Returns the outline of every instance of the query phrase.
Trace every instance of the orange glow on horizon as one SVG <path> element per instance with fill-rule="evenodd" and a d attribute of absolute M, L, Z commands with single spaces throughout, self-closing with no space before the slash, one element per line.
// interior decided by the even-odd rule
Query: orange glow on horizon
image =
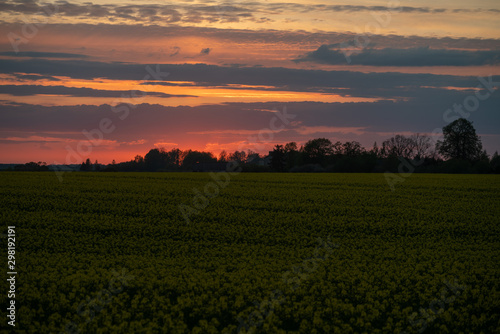
<path fill-rule="evenodd" d="M 54 86 L 61 86 L 73 88 L 89 88 L 97 90 L 121 91 L 120 96 L 112 97 L 75 97 L 71 96 L 42 94 L 29 96 L 13 96 L 5 94 L 0 94 L 0 99 L 20 103 L 27 103 L 51 106 L 64 105 L 93 104 L 105 104 L 116 105 L 122 103 L 142 104 L 141 103 L 157 104 L 165 106 L 174 106 L 183 105 L 194 106 L 232 102 L 301 102 L 305 101 L 332 102 L 374 102 L 384 100 L 380 98 L 367 98 L 317 92 L 303 92 L 280 90 L 270 90 L 271 86 L 257 86 L 232 84 L 227 88 L 223 86 L 197 86 L 195 82 L 171 82 L 174 86 L 152 85 L 140 85 L 145 81 L 100 79 L 90 80 L 77 80 L 64 77 L 56 77 L 62 81 L 51 81 L 46 79 L 18 82 L 11 76 L 2 76 L 0 83 L 4 85 L 25 85 L 29 84 L 49 87 Z M 157 97 L 152 93 L 162 93 L 172 95 L 180 95 L 173 97 Z M 153 95 L 136 93 L 142 91 Z M 183 86 L 175 86 L 176 84 L 183 84 Z"/>

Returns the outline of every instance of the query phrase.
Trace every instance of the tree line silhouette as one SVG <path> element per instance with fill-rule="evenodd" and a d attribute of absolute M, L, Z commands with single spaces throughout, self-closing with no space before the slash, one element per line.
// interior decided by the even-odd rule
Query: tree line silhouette
<path fill-rule="evenodd" d="M 243 172 L 397 172 L 401 163 L 406 161 L 415 166 L 415 172 L 438 173 L 500 173 L 500 158 L 497 152 L 490 158 L 486 151 L 482 149 L 482 144 L 471 122 L 461 118 L 443 128 L 443 140 L 433 145 L 431 137 L 417 133 L 409 136 L 397 135 L 386 140 L 379 147 L 376 142 L 371 149 L 365 149 L 358 141 L 333 142 L 326 138 L 314 138 L 299 147 L 295 141 L 276 146 L 266 155 L 250 151 L 221 152 L 218 157 L 209 152 L 190 150 L 183 151 L 177 148 L 168 151 L 156 148 L 152 149 L 143 157 L 138 154 L 132 161 L 102 165 L 97 162 L 93 163 L 88 159 L 80 165 L 80 171 L 146 171 L 150 172 L 167 171 L 210 171 L 216 169 L 223 170 L 228 162 L 232 161 L 238 164 Z M 15 170 L 48 170 L 46 163 L 31 163 L 16 166 Z"/>

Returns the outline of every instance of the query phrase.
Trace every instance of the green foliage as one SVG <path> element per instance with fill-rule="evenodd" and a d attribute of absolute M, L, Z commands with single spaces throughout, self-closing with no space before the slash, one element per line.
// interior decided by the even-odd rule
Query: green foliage
<path fill-rule="evenodd" d="M 189 204 L 193 197 L 193 188 L 201 189 L 213 179 L 206 173 L 67 173 L 61 184 L 53 173 L 25 173 L 5 172 L 0 174 L 0 216 L 5 225 L 15 225 L 17 231 L 18 321 L 15 328 L 28 333 L 61 333 L 71 321 L 84 333 L 235 333 L 243 319 L 260 314 L 264 319 L 253 326 L 256 333 L 415 333 L 425 324 L 425 333 L 494 333 L 500 331 L 500 198 L 498 194 L 500 179 L 494 175 L 412 175 L 392 193 L 382 174 L 242 174 L 232 177 L 230 183 L 187 225 L 178 209 L 179 204 Z M 308 259 L 321 257 L 316 251 L 318 236 L 340 245 L 327 257 L 316 262 L 315 270 L 305 273 L 303 263 Z M 110 290 L 113 272 L 125 267 L 135 278 L 122 289 Z M 293 288 L 282 276 L 288 272 L 303 279 Z M 441 301 L 446 301 L 437 313 L 431 313 Z M 278 300 L 272 292 L 282 291 Z M 77 311 L 82 304 L 86 307 L 84 312 Z"/>

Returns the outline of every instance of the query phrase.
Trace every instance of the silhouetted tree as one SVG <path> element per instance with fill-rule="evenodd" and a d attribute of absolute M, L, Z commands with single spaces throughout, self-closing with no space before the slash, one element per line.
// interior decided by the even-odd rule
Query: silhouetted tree
<path fill-rule="evenodd" d="M 343 154 L 343 144 L 339 141 L 338 141 L 332 145 L 333 154 L 338 157 L 342 156 Z"/>
<path fill-rule="evenodd" d="M 290 142 L 285 144 L 284 148 L 285 156 L 285 170 L 289 170 L 295 166 L 299 165 L 301 161 L 301 155 L 299 151 L 298 146 L 296 142 Z"/>
<path fill-rule="evenodd" d="M 282 172 L 284 171 L 285 163 L 285 151 L 283 145 L 276 145 L 273 150 L 269 152 L 271 160 L 270 162 L 270 166 L 273 171 Z"/>
<path fill-rule="evenodd" d="M 412 143 L 414 151 L 412 155 L 412 158 L 423 159 L 431 156 L 431 140 L 429 136 L 420 134 L 421 133 L 417 133 L 413 135 L 409 138 L 414 142 Z"/>
<path fill-rule="evenodd" d="M 310 140 L 304 145 L 303 150 L 306 156 L 306 159 L 311 163 L 315 163 L 324 164 L 329 156 L 333 154 L 333 147 L 332 143 L 329 139 L 325 138 L 319 138 Z"/>
<path fill-rule="evenodd" d="M 176 148 L 173 149 L 167 152 L 162 151 L 163 154 L 165 158 L 166 168 L 168 169 L 175 170 L 179 168 L 181 166 L 183 153 L 180 149 Z"/>
<path fill-rule="evenodd" d="M 386 140 L 382 143 L 382 155 L 385 157 L 402 157 L 406 159 L 412 159 L 414 156 L 415 143 L 412 139 L 399 134 Z"/>
<path fill-rule="evenodd" d="M 482 151 L 482 144 L 471 123 L 464 119 L 460 119 L 443 128 L 445 140 L 437 144 L 435 150 L 432 146 L 430 137 L 417 133 L 410 136 L 397 135 L 384 141 L 380 149 L 375 141 L 372 149 L 368 151 L 357 141 L 338 142 L 334 144 L 327 138 L 312 139 L 299 148 L 296 142 L 289 142 L 283 145 L 275 145 L 268 157 L 252 151 L 239 151 L 229 154 L 225 151 L 221 152 L 218 159 L 211 153 L 189 150 L 184 152 L 177 148 L 167 151 L 156 148 L 152 149 L 143 157 L 138 155 L 132 160 L 116 164 L 115 160 L 107 166 L 99 164 L 97 159 L 93 165 L 88 158 L 80 166 L 81 171 L 165 171 L 192 170 L 195 164 L 235 161 L 240 164 L 245 172 L 285 171 L 296 172 L 391 172 L 396 173 L 400 171 L 403 157 L 409 160 L 416 172 L 473 173 L 500 173 L 500 157 L 496 151 L 490 160 L 486 151 Z M 44 162 L 31 162 L 23 165 L 15 165 L 14 171 L 30 171 L 49 170 Z M 438 152 L 449 159 L 444 162 Z M 200 166 L 201 170 L 207 166 Z"/>
<path fill-rule="evenodd" d="M 485 149 L 480 155 L 478 159 L 473 163 L 472 168 L 472 172 L 475 173 L 481 174 L 490 173 L 492 169 L 490 163 L 490 159 Z"/>
<path fill-rule="evenodd" d="M 146 170 L 151 171 L 156 171 L 160 169 L 165 167 L 164 155 L 162 153 L 159 149 L 155 148 L 156 149 L 152 149 L 145 155 L 144 159 Z"/>
<path fill-rule="evenodd" d="M 182 168 L 188 170 L 192 170 L 193 166 L 198 163 L 212 163 L 217 162 L 217 160 L 213 155 L 212 153 L 206 152 L 202 152 L 189 150 L 185 152 L 182 162 Z"/>
<path fill-rule="evenodd" d="M 221 151 L 219 155 L 218 162 L 228 162 L 228 155 L 226 151 L 224 150 L 222 151 Z"/>
<path fill-rule="evenodd" d="M 246 162 L 252 164 L 250 163 L 254 163 L 260 160 L 260 154 L 252 151 L 253 150 L 248 150 L 246 158 Z"/>
<path fill-rule="evenodd" d="M 243 164 L 246 160 L 246 153 L 243 151 L 236 151 L 228 156 L 230 161 L 235 161 L 239 164 Z"/>
<path fill-rule="evenodd" d="M 140 164 L 144 162 L 144 158 L 140 155 L 136 155 L 134 158 L 134 162 L 137 164 Z"/>
<path fill-rule="evenodd" d="M 342 153 L 347 156 L 352 157 L 361 155 L 365 150 L 364 149 L 359 142 L 355 141 L 350 141 L 352 142 L 347 141 L 349 142 L 345 142 L 342 146 Z"/>
<path fill-rule="evenodd" d="M 458 119 L 443 128 L 444 140 L 437 143 L 436 147 L 440 154 L 449 159 L 455 159 L 471 161 L 480 160 L 482 152 L 482 143 L 475 130 L 472 123 L 463 118 Z"/>
<path fill-rule="evenodd" d="M 371 153 L 376 157 L 378 158 L 380 154 L 380 150 L 377 144 L 377 142 L 374 142 L 374 144 L 370 152 Z"/>
<path fill-rule="evenodd" d="M 121 171 L 144 171 L 145 169 L 144 159 L 141 155 L 136 155 L 136 157 L 132 160 L 126 162 L 122 162 L 114 166 L 116 170 Z"/>
<path fill-rule="evenodd" d="M 25 164 L 22 164 L 14 166 L 14 171 L 48 171 L 49 169 L 45 162 L 38 161 L 40 162 L 36 163 L 38 162 L 29 162 Z"/>
<path fill-rule="evenodd" d="M 80 164 L 80 171 L 91 171 L 92 169 L 92 164 L 89 158 L 87 158 L 85 162 L 82 162 L 81 166 Z"/>
<path fill-rule="evenodd" d="M 296 142 L 289 142 L 285 144 L 284 149 L 285 153 L 293 152 L 294 151 L 298 151 L 298 147 Z"/>
<path fill-rule="evenodd" d="M 490 161 L 490 164 L 492 172 L 496 174 L 500 174 L 500 157 L 497 151 L 495 151 Z"/>

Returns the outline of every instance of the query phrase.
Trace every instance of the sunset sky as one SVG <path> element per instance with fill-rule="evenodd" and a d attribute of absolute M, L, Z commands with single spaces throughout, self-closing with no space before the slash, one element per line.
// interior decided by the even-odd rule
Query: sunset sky
<path fill-rule="evenodd" d="M 79 163 L 87 158 L 105 163 L 130 160 L 156 147 L 203 150 L 215 153 L 245 149 L 266 153 L 272 146 L 292 141 L 302 144 L 311 138 L 326 137 L 333 141 L 357 140 L 367 148 L 396 134 L 424 133 L 437 137 L 434 131 L 461 116 L 472 121 L 490 155 L 500 148 L 500 0 L 453 1 L 427 0 L 390 1 L 362 0 L 353 1 L 299 0 L 287 2 L 257 0 L 253 1 L 192 0 L 178 1 L 144 0 L 68 1 L 7 0 L 0 3 L 0 163 L 22 163 L 33 161 L 64 164 Z M 285 123 L 272 121 L 285 112 L 290 116 Z"/>

